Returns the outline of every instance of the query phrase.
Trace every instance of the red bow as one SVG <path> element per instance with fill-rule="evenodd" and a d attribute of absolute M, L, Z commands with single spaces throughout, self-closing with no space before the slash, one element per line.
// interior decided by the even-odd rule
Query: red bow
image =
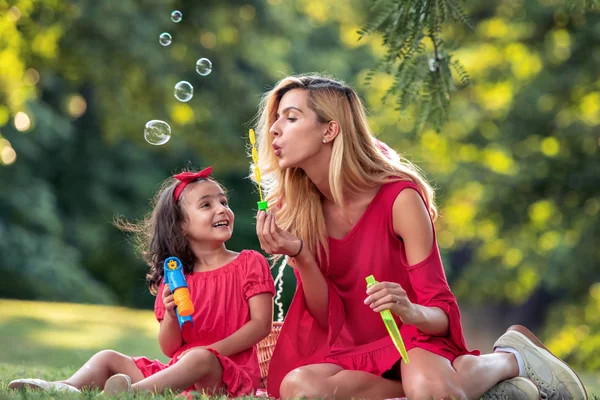
<path fill-rule="evenodd" d="M 176 187 L 174 191 L 174 201 L 177 202 L 182 192 L 187 185 L 192 182 L 198 179 L 203 178 L 208 178 L 214 169 L 210 166 L 196 173 L 190 172 L 183 172 L 179 174 L 172 176 L 176 179 L 180 181 L 180 182 Z"/>

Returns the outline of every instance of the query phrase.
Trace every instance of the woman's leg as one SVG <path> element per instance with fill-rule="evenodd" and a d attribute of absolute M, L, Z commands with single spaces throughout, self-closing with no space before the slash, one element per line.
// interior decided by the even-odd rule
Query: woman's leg
<path fill-rule="evenodd" d="M 168 368 L 146 378 L 138 381 L 131 386 L 134 391 L 142 391 L 161 392 L 166 389 L 170 389 L 174 391 L 182 391 L 194 385 L 198 391 L 216 392 L 223 387 L 222 379 L 223 369 L 221 364 L 217 357 L 210 351 L 202 349 L 191 350 L 177 362 Z"/>
<path fill-rule="evenodd" d="M 134 383 L 144 378 L 142 373 L 130 357 L 112 350 L 104 350 L 97 353 L 74 374 L 66 380 L 59 382 L 68 384 L 79 389 L 84 388 L 97 388 L 102 389 L 107 379 L 114 374 L 121 373 L 129 376 Z"/>
<path fill-rule="evenodd" d="M 420 348 L 414 348 L 409 351 L 410 364 L 401 363 L 401 374 L 406 394 L 409 399 L 478 399 L 488 390 L 500 381 L 514 377 L 518 375 L 518 364 L 513 354 L 497 353 L 481 356 L 466 355 L 459 357 L 451 364 L 448 359 Z"/>
<path fill-rule="evenodd" d="M 280 393 L 282 399 L 297 398 L 321 398 L 325 397 L 339 400 L 357 398 L 380 399 L 400 397 L 405 395 L 400 381 L 389 380 L 367 372 L 346 370 L 337 365 L 324 363 L 305 366 L 296 369 L 287 374 L 281 383 Z"/>

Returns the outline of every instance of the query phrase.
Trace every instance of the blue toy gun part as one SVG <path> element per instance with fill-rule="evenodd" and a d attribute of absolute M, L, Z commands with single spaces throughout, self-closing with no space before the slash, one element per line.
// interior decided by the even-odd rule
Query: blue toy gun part
<path fill-rule="evenodd" d="M 169 257 L 164 262 L 164 283 L 169 285 L 169 288 L 174 297 L 174 301 L 176 305 L 175 310 L 180 327 L 181 329 L 186 322 L 193 322 L 192 315 L 194 311 L 194 307 L 190 295 L 186 280 L 183 272 L 183 268 L 180 260 L 176 257 Z"/>

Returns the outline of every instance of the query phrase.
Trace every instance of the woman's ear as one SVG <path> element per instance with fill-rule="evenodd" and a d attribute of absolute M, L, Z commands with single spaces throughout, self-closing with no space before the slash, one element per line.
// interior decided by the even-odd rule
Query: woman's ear
<path fill-rule="evenodd" d="M 336 138 L 339 133 L 340 129 L 339 125 L 336 121 L 332 120 L 333 121 L 329 121 L 327 125 L 327 129 L 323 137 L 324 143 L 328 143 L 332 141 Z"/>

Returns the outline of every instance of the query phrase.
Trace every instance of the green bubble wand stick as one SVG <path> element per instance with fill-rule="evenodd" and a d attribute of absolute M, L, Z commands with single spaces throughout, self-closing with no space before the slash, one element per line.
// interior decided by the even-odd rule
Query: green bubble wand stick
<path fill-rule="evenodd" d="M 407 352 L 401 335 L 395 320 L 392 314 L 389 309 L 379 312 L 382 318 L 388 332 L 391 337 L 393 342 L 397 348 L 406 364 L 408 364 L 409 360 Z M 368 275 L 370 276 L 366 277 L 367 287 L 368 288 L 378 283 L 375 279 L 373 275 Z"/>
<path fill-rule="evenodd" d="M 254 172 L 255 178 L 257 182 L 260 200 L 257 204 L 259 210 L 267 210 L 268 206 L 268 202 L 263 199 L 262 191 L 260 181 L 261 177 L 260 172 L 258 165 L 258 154 L 255 146 L 256 140 L 254 130 L 250 128 L 249 133 L 249 137 L 250 143 L 252 147 L 252 159 L 254 163 Z"/>

